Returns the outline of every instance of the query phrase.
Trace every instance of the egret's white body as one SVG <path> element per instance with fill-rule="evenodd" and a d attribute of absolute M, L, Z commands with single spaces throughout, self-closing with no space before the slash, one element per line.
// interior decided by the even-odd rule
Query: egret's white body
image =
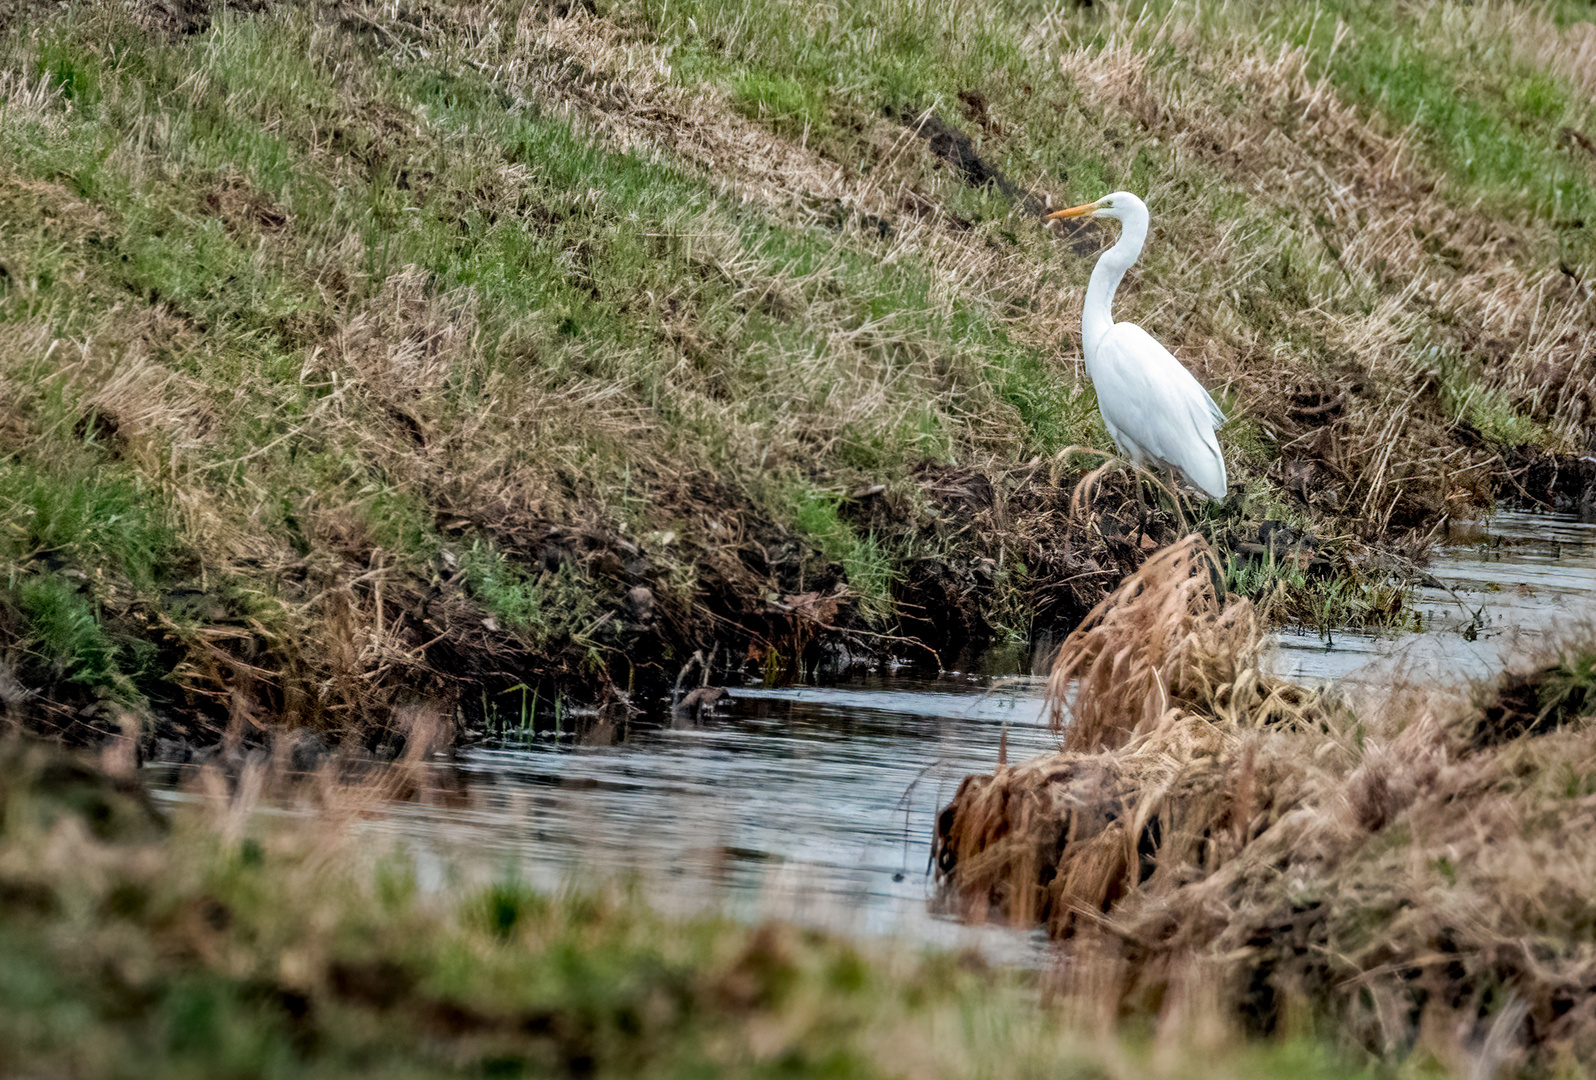
<path fill-rule="evenodd" d="M 1225 465 L 1215 432 L 1227 419 L 1205 389 L 1167 349 L 1136 324 L 1112 321 L 1112 300 L 1122 278 L 1141 253 L 1149 226 L 1149 214 L 1142 200 L 1129 192 L 1117 192 L 1091 204 L 1055 212 L 1050 218 L 1089 216 L 1115 218 L 1123 224 L 1119 241 L 1100 257 L 1091 274 L 1083 311 L 1082 344 L 1088 374 L 1095 386 L 1100 413 L 1118 449 L 1134 463 L 1146 467 L 1165 467 L 1177 471 L 1188 483 L 1217 500 L 1226 496 L 1227 484 Z"/>

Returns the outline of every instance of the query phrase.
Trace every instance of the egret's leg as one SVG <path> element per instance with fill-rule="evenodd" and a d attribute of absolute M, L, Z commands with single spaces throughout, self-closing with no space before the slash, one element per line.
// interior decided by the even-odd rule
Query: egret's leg
<path fill-rule="evenodd" d="M 1172 472 L 1161 473 L 1161 480 L 1167 479 L 1167 490 L 1171 497 L 1172 503 L 1180 530 L 1183 535 L 1187 530 L 1186 519 L 1181 506 L 1179 491 Z"/>
<path fill-rule="evenodd" d="M 1141 470 L 1132 465 L 1132 478 L 1138 506 L 1137 528 L 1140 535 L 1145 535 L 1147 530 L 1148 512 L 1143 489 L 1143 480 Z"/>

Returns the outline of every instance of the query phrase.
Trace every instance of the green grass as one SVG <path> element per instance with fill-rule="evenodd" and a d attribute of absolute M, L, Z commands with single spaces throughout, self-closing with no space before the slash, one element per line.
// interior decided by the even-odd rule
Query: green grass
<path fill-rule="evenodd" d="M 1596 125 L 1596 105 L 1570 83 L 1566 73 L 1538 67 L 1511 48 L 1514 31 L 1472 24 L 1465 9 L 1447 5 L 1413 8 L 1351 0 L 1311 9 L 1242 5 L 1232 17 L 1246 18 L 1245 11 L 1262 13 L 1266 35 L 1307 50 L 1310 76 L 1324 75 L 1345 99 L 1378 118 L 1387 133 L 1408 133 L 1431 173 L 1442 178 L 1448 196 L 1460 203 L 1483 199 L 1500 208 L 1531 213 L 1547 220 L 1568 263 L 1588 264 L 1596 252 L 1587 229 L 1577 224 L 1596 212 L 1596 175 L 1566 146 L 1565 127 L 1589 133 Z M 1589 11 L 1564 4 L 1553 13 L 1560 23 L 1591 19 Z M 1548 5 L 1525 5 L 1510 12 L 1544 12 Z"/>
<path fill-rule="evenodd" d="M 75 461 L 44 463 L 30 460 L 32 455 L 0 463 L 0 501 L 9 528 L 0 538 L 0 563 L 6 575 L 0 582 L 0 608 L 11 615 L 24 678 L 103 688 L 125 698 L 140 699 L 149 688 L 150 643 L 130 625 L 107 626 L 105 607 L 124 608 L 128 601 L 154 601 L 183 558 L 161 494 L 150 491 L 137 475 L 105 461 L 90 441 Z"/>
<path fill-rule="evenodd" d="M 1544 427 L 1515 408 L 1504 391 L 1490 384 L 1453 352 L 1431 348 L 1424 358 L 1440 385 L 1443 406 L 1454 420 L 1470 425 L 1485 439 L 1495 446 L 1511 448 L 1544 443 L 1547 436 Z"/>
<path fill-rule="evenodd" d="M 1020 60 L 1003 14 L 980 5 L 939 6 L 908 0 L 869 3 L 856 0 L 821 9 L 788 0 L 766 5 L 750 5 L 724 0 L 705 0 L 684 5 L 643 2 L 636 7 L 641 20 L 679 58 L 684 78 L 724 74 L 765 66 L 765 81 L 789 80 L 788 96 L 801 97 L 822 86 L 844 97 L 870 96 L 896 105 L 933 104 L 937 91 L 968 85 L 971 79 Z"/>
<path fill-rule="evenodd" d="M 73 682 L 100 683 L 108 680 L 115 670 L 115 648 L 101 626 L 93 602 L 68 580 L 54 575 L 33 574 L 16 581 L 9 593 L 27 621 L 26 634 L 36 642 L 35 648 L 50 664 L 58 676 Z"/>
<path fill-rule="evenodd" d="M 540 634 L 545 626 L 545 591 L 538 581 L 500 553 L 478 540 L 469 549 L 460 560 L 461 568 L 470 589 L 484 602 L 497 618 L 514 629 Z"/>
<path fill-rule="evenodd" d="M 830 124 L 831 117 L 824 91 L 790 77 L 751 72 L 736 78 L 733 92 L 736 105 L 745 115 L 771 123 L 777 131 L 803 138 L 812 132 L 823 138 Z"/>
<path fill-rule="evenodd" d="M 1571 124 L 1588 128 L 1596 110 L 1575 108 L 1572 90 L 1552 73 L 1524 69 L 1472 50 L 1462 53 L 1423 41 L 1421 28 L 1370 20 L 1336 55 L 1329 68 L 1338 85 L 1354 100 L 1384 114 L 1395 129 L 1415 128 L 1441 171 L 1462 195 L 1501 199 L 1562 223 L 1589 215 L 1596 206 L 1596 187 L 1588 170 L 1559 145 L 1560 129 Z M 1589 249 L 1582 247 L 1574 262 L 1589 258 Z M 1579 231 L 1567 230 L 1564 238 L 1574 240 Z"/>
<path fill-rule="evenodd" d="M 861 536 L 855 527 L 841 519 L 838 512 L 843 497 L 839 494 L 801 484 L 793 494 L 792 521 L 794 531 L 808 540 L 828 559 L 841 564 L 847 581 L 866 620 L 873 626 L 886 626 L 895 609 L 892 588 L 901 573 L 891 551 L 872 532 Z"/>
<path fill-rule="evenodd" d="M 138 477 L 90 452 L 73 465 L 9 462 L 0 464 L 0 497 L 7 509 L 6 519 L 12 528 L 4 539 L 6 555 L 14 561 L 48 560 L 77 566 L 89 573 L 107 569 L 125 575 L 136 588 L 151 589 L 164 563 L 171 557 L 175 536 L 165 514 L 160 493 L 152 491 Z"/>
<path fill-rule="evenodd" d="M 533 573 L 481 540 L 475 540 L 460 558 L 460 568 L 469 593 L 481 601 L 506 629 L 522 636 L 534 651 L 550 652 L 563 645 L 579 646 L 590 663 L 601 666 L 600 647 L 592 633 L 604 620 L 604 613 L 595 595 L 594 583 L 583 578 L 569 563 L 562 563 L 557 570 Z"/>

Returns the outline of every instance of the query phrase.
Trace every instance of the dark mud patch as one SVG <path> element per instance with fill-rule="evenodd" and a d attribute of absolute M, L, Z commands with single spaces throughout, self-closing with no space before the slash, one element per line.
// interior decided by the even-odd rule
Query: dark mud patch
<path fill-rule="evenodd" d="M 973 139 L 935 111 L 888 107 L 886 115 L 912 131 L 926 142 L 931 153 L 956 172 L 968 187 L 992 189 L 1030 212 L 1039 214 L 1046 208 L 1044 201 L 1011 180 L 998 168 L 982 157 Z M 985 116 L 985 99 L 974 91 L 961 95 L 972 115 Z"/>
<path fill-rule="evenodd" d="M 1596 523 L 1596 456 L 1557 454 L 1525 445 L 1502 454 L 1503 472 L 1502 496 L 1511 504 L 1530 509 L 1541 509 L 1574 514 L 1584 523 Z"/>
<path fill-rule="evenodd" d="M 224 11 L 242 15 L 256 15 L 268 11 L 267 0 L 147 0 L 137 6 L 136 14 L 143 25 L 152 33 L 170 39 L 175 39 L 203 33 L 210 29 L 219 13 Z"/>
<path fill-rule="evenodd" d="M 266 194 L 258 189 L 245 177 L 236 173 L 225 173 L 209 186 L 200 197 L 200 212 L 220 220 L 230 233 L 247 238 L 280 234 L 291 224 L 291 216 Z"/>

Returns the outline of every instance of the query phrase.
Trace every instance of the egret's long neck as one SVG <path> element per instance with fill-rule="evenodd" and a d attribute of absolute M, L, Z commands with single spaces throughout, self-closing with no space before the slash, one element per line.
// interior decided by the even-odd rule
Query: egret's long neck
<path fill-rule="evenodd" d="M 1148 227 L 1148 217 L 1145 211 L 1128 213 L 1124 220 L 1120 239 L 1114 246 L 1101 255 L 1092 272 L 1084 304 L 1082 327 L 1083 352 L 1088 360 L 1092 359 L 1098 339 L 1113 325 L 1112 300 L 1123 277 L 1135 262 L 1143 247 Z"/>

